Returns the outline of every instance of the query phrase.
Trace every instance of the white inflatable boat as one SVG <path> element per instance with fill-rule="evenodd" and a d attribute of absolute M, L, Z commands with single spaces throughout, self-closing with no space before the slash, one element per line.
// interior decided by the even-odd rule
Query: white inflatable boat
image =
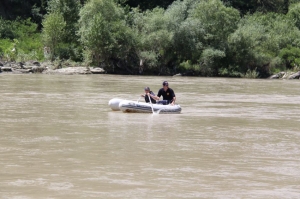
<path fill-rule="evenodd" d="M 112 110 L 117 111 L 121 110 L 122 112 L 126 112 L 145 113 L 152 113 L 152 106 L 154 112 L 162 114 L 178 114 L 181 112 L 181 108 L 180 105 L 176 104 L 174 105 L 170 105 L 154 104 L 136 101 L 120 99 L 118 98 L 113 98 L 108 103 Z"/>

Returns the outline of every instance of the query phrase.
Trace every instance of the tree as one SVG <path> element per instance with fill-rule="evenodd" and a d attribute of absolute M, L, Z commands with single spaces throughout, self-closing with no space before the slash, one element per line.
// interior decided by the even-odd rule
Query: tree
<path fill-rule="evenodd" d="M 248 1 L 242 0 L 223 0 L 224 4 L 228 6 L 232 6 L 234 8 L 239 10 L 242 15 L 244 15 L 248 13 L 254 13 L 256 11 L 257 7 L 256 2 L 257 4 L 257 0 L 246 0 Z"/>
<path fill-rule="evenodd" d="M 197 6 L 193 12 L 193 17 L 198 20 L 202 23 L 206 33 L 205 38 L 208 45 L 214 48 L 225 48 L 225 43 L 227 42 L 227 38 L 230 34 L 234 32 L 237 27 L 237 24 L 240 19 L 239 12 L 235 9 L 226 6 L 219 0 L 211 0 L 207 1 L 201 1 Z"/>
<path fill-rule="evenodd" d="M 86 58 L 85 59 L 88 63 L 91 62 L 99 66 L 102 64 L 107 71 L 114 71 L 115 66 L 121 69 L 125 69 L 131 73 L 135 73 L 128 68 L 129 63 L 127 62 L 131 61 L 132 50 L 135 44 L 135 40 L 134 35 L 130 28 L 126 24 L 124 13 L 123 9 L 112 1 L 108 0 L 91 0 L 82 8 L 80 12 L 79 29 L 78 33 L 80 37 L 80 40 L 85 49 Z"/>
<path fill-rule="evenodd" d="M 273 12 L 286 14 L 288 11 L 289 6 L 291 2 L 289 1 L 299 1 L 297 0 L 249 0 L 248 1 L 242 0 L 223 0 L 223 2 L 227 5 L 229 5 L 237 9 L 244 15 L 248 13 L 252 14 L 258 11 L 261 12 L 267 13 L 268 12 Z"/>
<path fill-rule="evenodd" d="M 150 10 L 155 8 L 156 7 L 160 7 L 165 9 L 175 1 L 173 0 L 162 0 L 164 1 L 158 0 L 127 0 L 126 3 L 127 4 L 131 7 L 138 7 L 142 10 L 144 11 L 148 9 Z"/>
<path fill-rule="evenodd" d="M 175 1 L 165 10 L 161 8 L 157 8 L 143 12 L 137 9 L 134 9 L 132 28 L 140 35 L 139 40 L 139 47 L 137 51 L 141 65 L 141 71 L 145 71 L 157 74 L 175 74 L 180 63 L 187 60 L 196 60 L 200 57 L 199 48 L 202 42 L 198 39 L 203 32 L 201 24 L 196 20 L 189 18 L 189 14 L 196 4 L 196 0 L 185 0 L 183 1 Z"/>
<path fill-rule="evenodd" d="M 0 3 L 0 17 L 2 17 L 7 20 L 16 20 L 17 18 L 22 19 L 26 19 L 31 18 L 35 23 L 40 24 L 42 20 L 42 16 L 46 13 L 45 9 L 47 5 L 47 1 L 45 0 L 25 0 L 27 1 L 21 0 L 1 0 Z"/>
<path fill-rule="evenodd" d="M 300 48 L 294 47 L 293 47 L 290 45 L 288 45 L 287 48 L 284 48 L 280 51 L 279 56 L 280 58 L 284 60 L 286 69 L 293 69 L 294 67 L 299 69 L 300 65 Z"/>
<path fill-rule="evenodd" d="M 228 39 L 229 35 L 233 33 L 236 29 L 238 23 L 240 19 L 239 12 L 235 9 L 231 7 L 227 7 L 219 0 L 208 0 L 199 2 L 195 8 L 192 13 L 192 17 L 197 20 L 201 23 L 204 30 L 205 35 L 202 35 L 203 47 L 201 54 L 198 60 L 200 64 L 200 70 L 202 70 L 205 75 L 217 75 L 218 71 L 218 68 L 222 67 L 227 64 L 227 60 L 221 58 L 226 58 L 228 46 Z"/>
<path fill-rule="evenodd" d="M 172 55 L 175 63 L 175 68 L 178 63 L 186 62 L 188 59 L 190 63 L 197 63 L 203 49 L 203 35 L 205 35 L 205 31 L 203 25 L 201 21 L 195 18 L 191 14 L 196 6 L 197 6 L 198 2 L 193 0 L 186 0 L 182 1 L 176 1 L 171 5 L 168 8 L 165 13 L 166 22 L 167 24 L 168 32 L 172 32 L 173 36 L 171 46 L 172 44 L 172 50 L 170 56 Z"/>
<path fill-rule="evenodd" d="M 65 22 L 66 22 L 64 42 L 68 43 L 73 42 L 77 42 L 78 38 L 76 34 L 76 32 L 78 28 L 78 24 L 80 8 L 81 8 L 80 0 L 50 0 L 48 3 L 48 13 L 59 12 L 63 17 Z"/>
<path fill-rule="evenodd" d="M 295 26 L 299 29 L 300 29 L 300 14 L 299 16 L 300 10 L 300 3 L 298 3 L 293 5 L 292 5 L 288 13 L 287 14 L 288 19 L 294 22 Z"/>
<path fill-rule="evenodd" d="M 50 48 L 50 60 L 54 60 L 59 44 L 64 36 L 64 30 L 66 26 L 66 23 L 61 13 L 55 12 L 48 14 L 43 21 L 42 37 L 43 41 L 44 44 L 46 48 Z"/>
<path fill-rule="evenodd" d="M 66 25 L 64 29 L 64 35 L 62 39 L 61 37 L 61 44 L 57 50 L 57 53 L 61 58 L 66 59 L 70 59 L 76 61 L 82 61 L 82 49 L 79 40 L 79 36 L 77 35 L 79 15 L 80 10 L 81 6 L 80 0 L 50 0 L 48 3 L 47 11 L 48 9 L 48 14 L 55 12 L 56 12 L 60 13 L 63 17 L 63 18 L 66 23 Z"/>
<path fill-rule="evenodd" d="M 149 10 L 143 13 L 142 13 L 141 17 L 137 12 L 135 19 L 134 27 L 138 35 L 140 35 L 139 44 L 138 55 L 141 61 L 142 65 L 141 64 L 142 70 L 148 70 L 156 71 L 159 73 L 163 72 L 166 68 L 165 69 L 166 64 L 169 60 L 167 56 L 169 54 L 168 49 L 172 46 L 170 46 L 172 39 L 173 35 L 171 31 L 168 31 L 167 26 L 166 18 L 164 16 L 164 9 L 160 8 L 156 8 L 151 11 Z"/>
<path fill-rule="evenodd" d="M 300 31 L 296 28 L 291 20 L 288 20 L 287 16 L 281 14 L 271 13 L 265 14 L 257 13 L 253 15 L 247 15 L 244 19 L 240 21 L 238 29 L 229 37 L 229 45 L 230 55 L 232 59 L 230 62 L 233 65 L 238 67 L 239 72 L 245 73 L 249 70 L 254 70 L 255 68 L 260 72 L 260 76 L 263 77 L 270 75 L 272 71 L 273 63 L 278 60 L 278 56 L 281 50 L 291 44 L 292 44 L 298 47 L 299 43 Z"/>

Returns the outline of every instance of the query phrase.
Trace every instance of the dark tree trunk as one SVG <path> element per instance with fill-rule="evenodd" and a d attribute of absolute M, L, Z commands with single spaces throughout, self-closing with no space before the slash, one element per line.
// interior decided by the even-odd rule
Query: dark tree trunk
<path fill-rule="evenodd" d="M 284 4 L 283 13 L 286 14 L 288 13 L 289 9 L 289 0 L 284 0 Z"/>
<path fill-rule="evenodd" d="M 9 8 L 7 4 L 7 1 L 5 0 L 4 1 L 0 1 L 0 17 L 2 17 L 4 19 L 8 19 L 8 15 L 7 10 L 8 12 Z"/>

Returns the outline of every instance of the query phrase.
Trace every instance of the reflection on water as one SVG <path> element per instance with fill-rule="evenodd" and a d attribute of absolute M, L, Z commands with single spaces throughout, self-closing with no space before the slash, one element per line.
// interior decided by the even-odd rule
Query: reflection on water
<path fill-rule="evenodd" d="M 0 94 L 0 198 L 8 199 L 49 198 L 205 198 L 300 198 L 300 180 L 300 137 L 299 128 L 300 114 L 298 110 L 300 82 L 213 78 L 120 76 L 106 75 L 74 76 L 28 75 L 12 75 L 0 74 L 1 87 Z M 168 115 L 125 113 L 110 110 L 107 104 L 110 99 L 115 97 L 134 100 L 138 99 L 144 87 L 149 86 L 154 92 L 159 89 L 163 80 L 168 80 L 177 95 L 177 102 L 182 106 L 182 114 Z"/>

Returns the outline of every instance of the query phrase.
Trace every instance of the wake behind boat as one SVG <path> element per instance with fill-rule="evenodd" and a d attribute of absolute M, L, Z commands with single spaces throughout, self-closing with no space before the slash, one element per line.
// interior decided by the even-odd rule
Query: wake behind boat
<path fill-rule="evenodd" d="M 109 106 L 110 106 L 112 110 L 116 111 L 120 110 L 123 112 L 143 113 L 152 113 L 152 105 L 153 107 L 153 111 L 158 113 L 165 114 L 177 114 L 181 113 L 181 109 L 180 105 L 176 104 L 177 105 L 169 105 L 153 104 L 142 102 L 129 100 L 125 100 L 117 98 L 114 98 L 109 101 Z"/>

